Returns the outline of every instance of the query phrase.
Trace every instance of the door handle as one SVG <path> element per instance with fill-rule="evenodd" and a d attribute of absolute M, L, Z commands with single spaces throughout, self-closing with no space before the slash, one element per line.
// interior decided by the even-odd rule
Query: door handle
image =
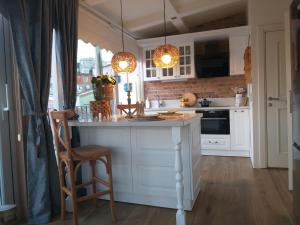
<path fill-rule="evenodd" d="M 5 84 L 5 88 L 6 100 L 6 107 L 3 108 L 3 111 L 7 112 L 10 111 L 9 99 L 8 92 L 8 84 Z"/>
<path fill-rule="evenodd" d="M 299 151 L 300 151 L 300 147 L 295 141 L 293 144 L 293 147 L 297 149 Z"/>
<path fill-rule="evenodd" d="M 268 97 L 268 100 L 271 101 L 280 101 L 282 99 L 273 97 Z"/>

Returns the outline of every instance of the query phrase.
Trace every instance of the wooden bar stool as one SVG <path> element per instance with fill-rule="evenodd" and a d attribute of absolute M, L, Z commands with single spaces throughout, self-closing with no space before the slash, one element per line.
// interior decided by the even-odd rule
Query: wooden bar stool
<path fill-rule="evenodd" d="M 65 216 L 65 195 L 70 196 L 72 200 L 73 214 L 73 224 L 78 225 L 78 208 L 77 203 L 88 200 L 95 199 L 99 196 L 106 195 L 110 195 L 110 205 L 113 223 L 116 221 L 113 192 L 112 170 L 111 159 L 111 151 L 105 147 L 93 145 L 74 148 L 71 147 L 68 123 L 68 119 L 75 117 L 75 110 L 66 110 L 64 111 L 53 111 L 50 113 L 52 126 L 53 135 L 57 151 L 60 181 L 61 199 L 61 219 L 64 220 Z M 92 180 L 88 182 L 76 185 L 76 175 L 83 163 L 89 161 L 92 168 Z M 105 166 L 108 177 L 108 180 L 101 179 L 96 176 L 96 160 L 103 162 Z M 92 185 L 93 193 L 87 196 L 77 197 L 77 188 L 88 186 L 88 185 Z M 70 180 L 70 189 L 66 186 L 64 177 L 65 167 L 67 168 L 68 176 Z M 96 191 L 96 185 L 98 182 L 108 188 L 103 191 Z M 80 161 L 75 167 L 73 162 L 73 161 Z M 64 133 L 61 136 L 61 127 Z"/>

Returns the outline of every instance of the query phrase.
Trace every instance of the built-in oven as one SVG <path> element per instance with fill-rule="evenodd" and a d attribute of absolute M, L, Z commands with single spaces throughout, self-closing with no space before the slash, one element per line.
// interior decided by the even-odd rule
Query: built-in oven
<path fill-rule="evenodd" d="M 225 135 L 230 134 L 230 125 L 229 114 L 229 110 L 198 110 L 197 113 L 201 113 L 204 115 L 201 119 L 201 134 L 220 134 Z"/>

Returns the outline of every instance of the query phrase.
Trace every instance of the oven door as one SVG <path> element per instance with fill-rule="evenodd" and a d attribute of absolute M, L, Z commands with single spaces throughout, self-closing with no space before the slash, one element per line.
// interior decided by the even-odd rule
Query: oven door
<path fill-rule="evenodd" d="M 224 134 L 222 135 L 230 134 L 229 121 L 229 119 L 224 117 L 225 118 L 205 118 L 205 117 L 201 119 L 201 134 Z"/>

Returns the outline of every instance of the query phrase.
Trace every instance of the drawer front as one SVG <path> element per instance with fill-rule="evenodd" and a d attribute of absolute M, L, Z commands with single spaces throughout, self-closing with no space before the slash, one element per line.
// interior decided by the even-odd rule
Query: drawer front
<path fill-rule="evenodd" d="M 206 150 L 230 150 L 230 135 L 201 135 L 201 149 Z"/>

